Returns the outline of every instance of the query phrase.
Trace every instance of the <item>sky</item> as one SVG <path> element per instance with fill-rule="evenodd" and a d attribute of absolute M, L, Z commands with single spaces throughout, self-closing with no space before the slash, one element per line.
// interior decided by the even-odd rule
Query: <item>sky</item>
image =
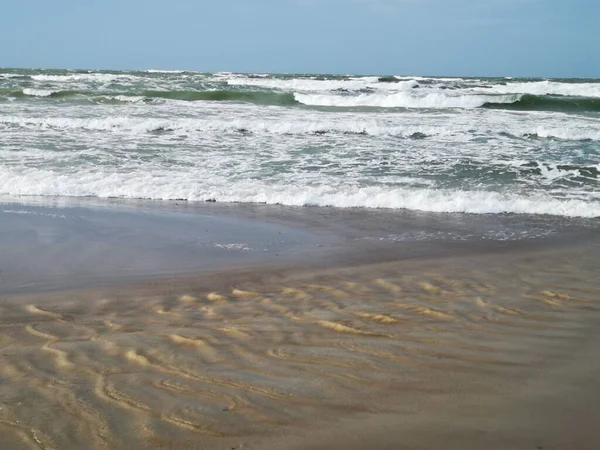
<path fill-rule="evenodd" d="M 217 0 L 20 0 L 3 2 L 2 10 L 3 20 L 0 29 L 0 67 L 110 69 L 175 69 L 207 71 L 465 76 L 600 77 L 600 0 Z"/>

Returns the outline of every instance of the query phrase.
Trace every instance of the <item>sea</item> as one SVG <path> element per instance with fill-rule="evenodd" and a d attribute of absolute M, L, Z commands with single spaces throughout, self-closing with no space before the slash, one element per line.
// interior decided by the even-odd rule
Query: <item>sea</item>
<path fill-rule="evenodd" d="M 253 203 L 346 208 L 377 208 L 475 214 L 521 214 L 587 218 L 600 217 L 600 79 L 447 78 L 420 76 L 206 73 L 162 70 L 116 71 L 0 69 L 0 195 L 6 198 L 53 197 L 81 197 Z"/>

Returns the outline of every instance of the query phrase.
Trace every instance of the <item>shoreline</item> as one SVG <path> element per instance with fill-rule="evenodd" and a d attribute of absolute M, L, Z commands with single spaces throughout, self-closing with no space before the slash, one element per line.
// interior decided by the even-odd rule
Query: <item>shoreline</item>
<path fill-rule="evenodd" d="M 245 270 L 252 267 L 284 267 L 288 270 L 355 266 L 410 259 L 439 258 L 567 247 L 599 242 L 598 219 L 569 219 L 547 216 L 455 214 L 356 208 L 292 207 L 255 204 L 228 204 L 64 198 L 36 198 L 16 199 L 0 198 L 0 232 L 5 237 L 0 243 L 0 295 L 127 285 L 154 279 L 183 278 L 219 271 Z"/>

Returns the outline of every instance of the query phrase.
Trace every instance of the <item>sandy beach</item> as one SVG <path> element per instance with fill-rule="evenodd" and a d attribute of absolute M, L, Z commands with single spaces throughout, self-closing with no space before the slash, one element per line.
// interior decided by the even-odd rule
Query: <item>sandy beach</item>
<path fill-rule="evenodd" d="M 158 205 L 78 200 L 76 204 L 2 204 L 0 220 L 2 235 L 0 302 L 0 438 L 2 449 L 432 449 L 598 449 L 599 443 L 600 396 L 598 246 L 596 222 L 519 216 L 422 215 L 398 212 L 229 205 Z"/>

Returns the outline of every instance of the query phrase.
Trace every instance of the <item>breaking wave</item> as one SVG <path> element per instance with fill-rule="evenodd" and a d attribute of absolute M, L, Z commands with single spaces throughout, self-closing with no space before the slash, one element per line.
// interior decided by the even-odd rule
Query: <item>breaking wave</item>
<path fill-rule="evenodd" d="M 574 97 L 585 97 L 600 98 L 600 83 L 571 83 L 546 80 L 542 81 L 520 82 L 513 81 L 509 83 L 492 85 L 488 88 L 495 93 L 505 94 L 514 93 L 529 94 L 535 96 L 544 96 L 548 95 Z"/>
<path fill-rule="evenodd" d="M 363 94 L 356 96 L 326 95 L 312 94 L 295 94 L 295 99 L 302 104 L 313 106 L 350 107 L 407 108 L 476 108 L 491 103 L 512 103 L 519 100 L 519 95 L 448 95 L 444 93 L 431 93 L 423 95 L 416 95 L 412 93 L 400 92 L 392 94 Z"/>
<path fill-rule="evenodd" d="M 566 112 L 587 111 L 596 112 L 600 111 L 600 98 L 565 97 L 555 96 L 540 96 L 528 94 L 521 96 L 518 100 L 509 103 L 503 102 L 498 102 L 494 101 L 485 103 L 483 106 L 487 108 L 493 108 L 526 111 L 549 111 Z"/>
<path fill-rule="evenodd" d="M 418 87 L 418 82 L 413 79 L 402 81 L 395 79 L 393 83 L 386 82 L 377 77 L 353 77 L 341 79 L 319 79 L 315 77 L 307 78 L 306 77 L 285 79 L 277 78 L 247 77 L 234 77 L 227 80 L 227 84 L 231 86 L 251 86 L 264 88 L 298 92 L 317 92 L 340 91 L 358 91 L 368 89 L 376 89 L 385 86 L 385 90 L 399 91 L 412 89 Z"/>
<path fill-rule="evenodd" d="M 43 196 L 80 196 L 156 199 L 166 200 L 211 201 L 277 204 L 299 206 L 322 206 L 406 209 L 436 212 L 455 212 L 481 214 L 499 214 L 504 213 L 552 215 L 556 216 L 593 218 L 600 216 L 600 203 L 575 199 L 559 199 L 543 194 L 525 196 L 517 194 L 480 191 L 406 188 L 392 187 L 314 186 L 284 185 L 280 184 L 270 185 L 259 180 L 231 181 L 225 188 L 217 177 L 207 178 L 200 182 L 192 174 L 173 177 L 145 172 L 125 173 L 104 173 L 97 171 L 72 175 L 55 173 L 47 170 L 33 169 L 16 172 L 3 167 L 0 170 L 0 194 Z"/>
<path fill-rule="evenodd" d="M 245 102 L 266 105 L 293 105 L 297 104 L 293 94 L 264 91 L 235 91 L 219 90 L 197 91 L 168 91 L 148 90 L 126 94 L 117 92 L 107 92 L 100 95 L 93 91 L 62 90 L 37 89 L 27 88 L 22 90 L 10 91 L 4 94 L 13 97 L 21 97 L 25 96 L 32 97 L 58 98 L 79 97 L 86 97 L 95 102 L 102 103 L 138 103 L 142 97 L 147 103 L 157 99 L 168 100 L 191 101 L 212 101 Z"/>
<path fill-rule="evenodd" d="M 22 94 L 26 96 L 41 97 L 48 97 L 52 96 L 55 92 L 50 90 L 38 89 L 23 89 Z"/>
<path fill-rule="evenodd" d="M 310 135 L 345 134 L 365 136 L 382 136 L 416 139 L 441 138 L 461 135 L 466 136 L 473 136 L 473 130 L 453 124 L 446 126 L 435 126 L 424 124 L 398 124 L 388 121 L 353 119 L 348 118 L 341 120 L 312 118 L 312 120 L 268 120 L 257 118 L 234 119 L 230 120 L 209 118 L 174 118 L 170 119 L 116 116 L 95 118 L 0 116 L 0 127 L 20 127 L 34 129 L 78 130 L 120 132 L 138 134 L 162 132 L 179 132 L 183 134 L 224 133 L 291 135 Z M 600 129 L 592 122 L 588 124 L 573 124 L 569 126 L 529 126 L 518 124 L 506 125 L 496 130 L 496 137 L 503 138 L 557 139 L 567 141 L 600 141 Z M 110 103 L 124 101 L 145 103 L 146 97 L 111 98 Z"/>
<path fill-rule="evenodd" d="M 210 91 L 144 91 L 141 95 L 148 98 L 153 98 L 188 101 L 220 101 L 243 102 L 271 105 L 294 105 L 296 102 L 292 94 L 269 92 L 245 91 L 212 90 Z"/>
<path fill-rule="evenodd" d="M 170 70 L 154 69 L 150 69 L 145 71 L 146 73 L 157 74 L 181 74 L 186 72 L 183 70 Z"/>

